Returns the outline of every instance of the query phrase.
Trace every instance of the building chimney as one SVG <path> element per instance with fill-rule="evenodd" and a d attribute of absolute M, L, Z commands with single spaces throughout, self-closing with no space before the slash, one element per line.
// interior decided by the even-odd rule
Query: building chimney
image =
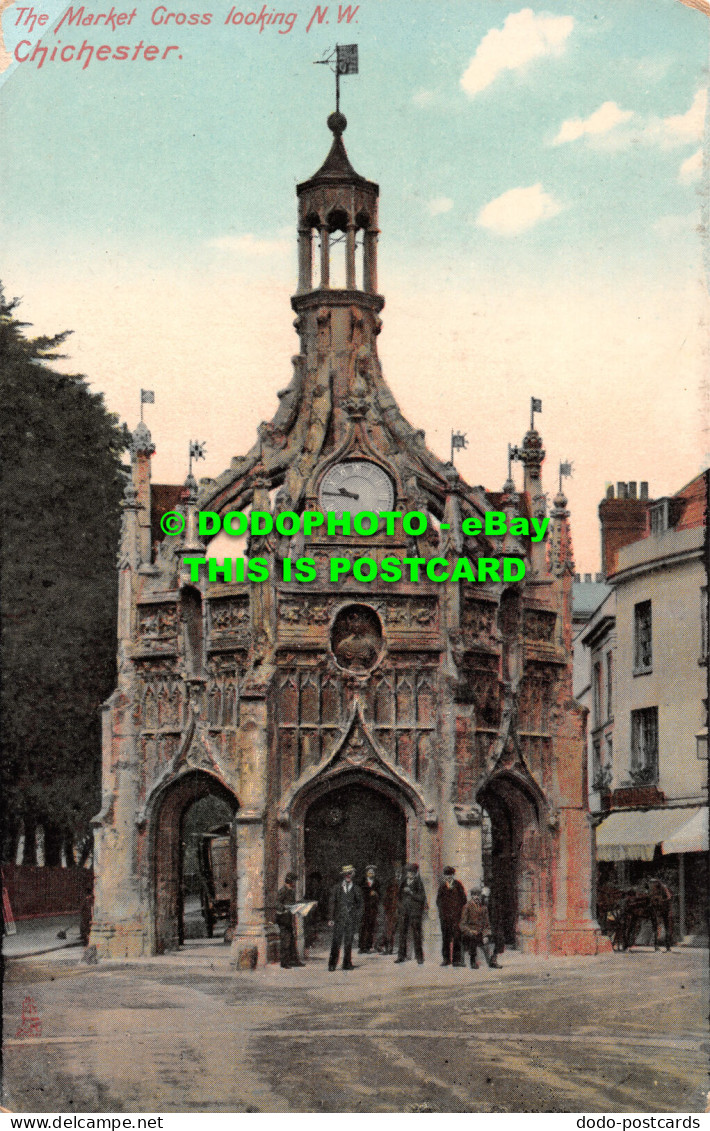
<path fill-rule="evenodd" d="M 599 513 L 601 529 L 601 563 L 604 576 L 607 577 L 616 572 L 619 549 L 644 537 L 647 532 L 648 482 L 640 482 L 640 497 L 637 498 L 637 481 L 630 482 L 616 482 L 616 498 L 613 487 L 607 489 L 606 496 L 599 505 Z"/>

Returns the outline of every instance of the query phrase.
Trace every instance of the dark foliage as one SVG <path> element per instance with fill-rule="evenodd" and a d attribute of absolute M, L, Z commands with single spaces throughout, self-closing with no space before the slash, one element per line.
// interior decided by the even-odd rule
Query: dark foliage
<path fill-rule="evenodd" d="M 127 432 L 105 408 L 102 394 L 92 393 L 84 376 L 57 374 L 47 363 L 61 356 L 57 351 L 68 334 L 30 339 L 14 313 L 18 300 L 6 301 L 0 289 L 0 441 L 2 445 L 3 483 L 0 495 L 2 542 L 2 722 L 3 744 L 2 777 L 8 850 L 22 818 L 29 843 L 38 821 L 46 828 L 46 863 L 57 863 L 62 843 L 84 840 L 100 803 L 100 706 L 115 684 L 117 576 L 116 563 L 123 484 L 121 457 L 127 443 Z"/>

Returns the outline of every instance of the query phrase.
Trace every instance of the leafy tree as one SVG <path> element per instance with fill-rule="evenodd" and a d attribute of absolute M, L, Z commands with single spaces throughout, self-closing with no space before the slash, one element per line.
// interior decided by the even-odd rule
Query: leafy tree
<path fill-rule="evenodd" d="M 0 287 L 0 439 L 4 474 L 0 503 L 2 539 L 2 697 L 3 739 L 2 784 L 7 818 L 5 856 L 12 852 L 21 820 L 25 824 L 25 861 L 33 862 L 34 829 L 39 822 L 45 829 L 46 864 L 59 863 L 62 843 L 69 847 L 87 840 L 90 819 L 99 809 L 101 753 L 100 706 L 115 684 L 117 579 L 116 564 L 124 476 L 120 459 L 128 441 L 127 431 L 104 406 L 102 393 L 92 393 L 84 376 L 59 374 L 48 363 L 63 356 L 57 352 L 69 331 L 52 337 L 27 338 L 24 324 L 14 316 L 18 300 L 7 301 Z"/>

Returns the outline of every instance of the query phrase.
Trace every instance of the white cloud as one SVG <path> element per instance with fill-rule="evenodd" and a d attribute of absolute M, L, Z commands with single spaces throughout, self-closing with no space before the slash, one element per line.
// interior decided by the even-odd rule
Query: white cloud
<path fill-rule="evenodd" d="M 659 126 L 661 143 L 667 145 L 683 144 L 701 140 L 703 134 L 707 104 L 707 88 L 701 88 L 697 92 L 689 109 L 685 114 L 672 116 L 662 119 Z"/>
<path fill-rule="evenodd" d="M 483 207 L 476 218 L 477 225 L 504 236 L 512 236 L 517 235 L 531 228 L 541 221 L 556 216 L 562 209 L 562 205 L 552 196 L 544 191 L 541 182 L 528 187 L 519 187 L 509 190 Z"/>
<path fill-rule="evenodd" d="M 585 136 L 597 136 L 606 134 L 619 125 L 630 120 L 633 116 L 633 112 L 621 110 L 615 101 L 606 101 L 586 119 L 578 118 L 567 119 L 562 124 L 559 131 L 552 144 L 557 145 L 577 140 Z"/>
<path fill-rule="evenodd" d="M 504 71 L 518 70 L 533 60 L 546 56 L 558 56 L 563 53 L 568 38 L 574 26 L 574 19 L 570 16 L 536 15 L 529 7 L 506 17 L 502 29 L 492 28 L 483 38 L 461 79 L 461 87 L 471 98 L 486 88 Z"/>
<path fill-rule="evenodd" d="M 451 210 L 453 206 L 453 200 L 446 197 L 439 197 L 429 201 L 428 206 L 429 212 L 434 216 L 445 213 Z"/>
<path fill-rule="evenodd" d="M 208 242 L 208 246 L 221 250 L 233 252 L 243 256 L 255 258 L 264 258 L 274 255 L 282 255 L 288 252 L 292 246 L 292 241 L 283 237 L 259 238 L 250 233 L 239 236 L 226 236 L 213 239 Z"/>
<path fill-rule="evenodd" d="M 630 111 L 621 110 L 615 102 L 606 102 L 587 119 L 569 119 L 564 121 L 553 143 L 557 145 L 584 137 L 588 145 L 609 150 L 626 149 L 633 145 L 656 146 L 666 150 L 700 141 L 703 135 L 707 103 L 707 90 L 703 87 L 697 91 L 687 112 L 662 118 L 657 116 L 643 117 Z"/>
<path fill-rule="evenodd" d="M 702 168 L 702 148 L 699 148 L 696 152 L 689 157 L 681 164 L 679 172 L 679 182 L 686 184 L 691 183 L 701 176 Z"/>

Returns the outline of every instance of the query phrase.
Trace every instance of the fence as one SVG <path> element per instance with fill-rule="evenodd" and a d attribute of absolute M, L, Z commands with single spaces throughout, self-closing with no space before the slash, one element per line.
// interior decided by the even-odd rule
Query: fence
<path fill-rule="evenodd" d="M 14 919 L 19 920 L 57 914 L 78 914 L 84 900 L 93 891 L 93 870 L 79 867 L 42 867 L 26 865 L 8 864 L 2 865 L 3 885 L 7 890 Z"/>

